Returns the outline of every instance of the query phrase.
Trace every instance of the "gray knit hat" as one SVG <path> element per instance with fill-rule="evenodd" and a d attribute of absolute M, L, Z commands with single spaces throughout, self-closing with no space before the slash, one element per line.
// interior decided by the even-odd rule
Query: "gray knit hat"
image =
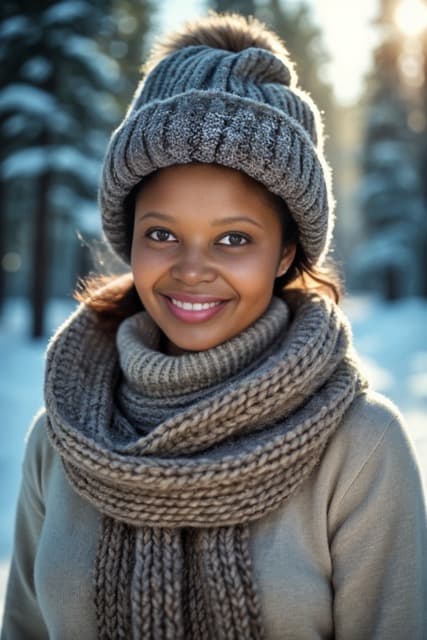
<path fill-rule="evenodd" d="M 233 52 L 202 45 L 184 47 L 163 58 L 139 85 L 125 119 L 112 136 L 105 159 L 100 189 L 100 198 L 104 232 L 113 249 L 125 262 L 129 262 L 131 241 L 131 222 L 125 218 L 124 201 L 134 186 L 145 176 L 160 168 L 193 162 L 214 163 L 242 171 L 284 199 L 298 226 L 300 241 L 308 258 L 314 263 L 320 264 L 328 249 L 333 225 L 333 199 L 331 194 L 329 169 L 324 159 L 320 117 L 317 109 L 309 97 L 296 87 L 296 77 L 291 67 L 273 53 L 262 48 L 252 47 Z"/>

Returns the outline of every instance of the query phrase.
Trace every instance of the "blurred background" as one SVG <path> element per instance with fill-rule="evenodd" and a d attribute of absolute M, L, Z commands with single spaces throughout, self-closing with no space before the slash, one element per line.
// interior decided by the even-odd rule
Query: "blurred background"
<path fill-rule="evenodd" d="M 334 171 L 337 218 L 334 254 L 348 286 L 344 305 L 352 321 L 356 344 L 373 385 L 393 399 L 405 415 L 426 482 L 427 472 L 427 86 L 427 3 L 421 0 L 360 0 L 352 4 L 338 0 L 164 0 L 2 0 L 0 10 L 0 369 L 0 604 L 10 555 L 14 514 L 25 434 L 32 415 L 42 403 L 43 358 L 48 337 L 74 306 L 72 292 L 78 278 L 92 270 L 112 265 L 103 246 L 96 197 L 101 162 L 112 130 L 121 121 L 140 75 L 140 67 L 155 36 L 211 9 L 257 15 L 280 34 L 295 60 L 301 85 L 308 90 L 323 112 L 327 137 L 327 155 Z"/>

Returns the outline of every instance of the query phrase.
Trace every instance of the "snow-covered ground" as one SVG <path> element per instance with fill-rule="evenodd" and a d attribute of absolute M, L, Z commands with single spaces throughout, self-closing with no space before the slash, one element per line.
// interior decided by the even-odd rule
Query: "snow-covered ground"
<path fill-rule="evenodd" d="M 424 483 L 427 488 L 427 301 L 412 299 L 392 304 L 385 304 L 371 298 L 355 297 L 346 300 L 344 306 L 352 321 L 355 342 L 372 385 L 395 401 L 406 418 L 423 474 Z M 0 397 L 0 414 L 1 418 L 0 443 L 0 619 L 12 542 L 14 513 L 20 478 L 20 465 L 24 448 L 24 437 L 32 417 L 42 403 L 42 380 L 46 339 L 33 341 L 28 338 L 28 309 L 22 301 L 12 300 L 6 307 L 0 322 L 0 370 L 1 374 Z M 49 308 L 48 328 L 51 332 L 72 309 L 72 303 L 52 302 Z"/>

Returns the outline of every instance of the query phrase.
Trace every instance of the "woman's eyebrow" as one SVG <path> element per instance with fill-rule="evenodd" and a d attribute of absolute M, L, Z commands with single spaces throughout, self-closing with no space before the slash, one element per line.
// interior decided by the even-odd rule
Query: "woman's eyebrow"
<path fill-rule="evenodd" d="M 212 222 L 212 226 L 218 226 L 224 224 L 232 224 L 238 222 L 246 222 L 254 225 L 260 228 L 263 228 L 261 224 L 254 220 L 248 217 L 244 216 L 230 216 L 232 217 L 227 217 L 216 220 Z"/>
<path fill-rule="evenodd" d="M 154 211 L 150 211 L 142 214 L 138 218 L 138 222 L 139 222 L 146 219 L 151 217 L 158 218 L 165 221 L 170 222 L 175 222 L 176 220 L 174 217 L 169 215 Z"/>
<path fill-rule="evenodd" d="M 261 224 L 254 220 L 248 217 L 244 216 L 231 216 L 219 219 L 212 222 L 212 226 L 218 226 L 226 224 L 232 224 L 240 222 L 244 222 L 249 223 L 260 228 L 263 228 Z M 138 219 L 138 223 L 148 218 L 155 218 L 169 222 L 176 222 L 176 218 L 167 214 L 162 213 L 154 211 L 144 212 Z"/>

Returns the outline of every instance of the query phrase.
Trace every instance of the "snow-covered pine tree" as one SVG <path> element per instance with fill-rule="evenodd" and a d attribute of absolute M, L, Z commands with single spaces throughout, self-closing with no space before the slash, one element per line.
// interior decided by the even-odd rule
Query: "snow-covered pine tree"
<path fill-rule="evenodd" d="M 152 5 L 142 0 L 133 3 L 117 0 L 48 0 L 37 4 L 30 0 L 6 0 L 2 3 L 0 17 L 0 63 L 4 70 L 0 90 L 0 111 L 2 138 L 1 175 L 5 196 L 1 210 L 8 213 L 6 239 L 22 256 L 22 276 L 30 278 L 30 298 L 33 311 L 32 336 L 43 334 L 43 313 L 46 301 L 51 291 L 62 293 L 73 288 L 79 270 L 78 257 L 80 252 L 77 231 L 96 232 L 96 195 L 100 164 L 110 131 L 120 118 L 131 93 L 126 80 L 130 76 L 126 68 L 132 37 L 138 44 L 134 49 L 142 50 Z M 5 246 L 2 256 L 10 250 Z"/>
<path fill-rule="evenodd" d="M 411 101 L 403 85 L 399 67 L 399 57 L 401 53 L 401 38 L 392 25 L 393 13 L 390 1 L 383 0 L 378 25 L 383 28 L 384 39 L 374 53 L 374 66 L 368 84 L 369 97 L 363 147 L 361 156 L 362 176 L 359 193 L 360 209 L 364 224 L 364 240 L 354 253 L 350 263 L 350 282 L 355 287 L 380 292 L 388 301 L 409 295 L 421 295 L 423 287 L 423 246 L 426 236 L 426 208 L 423 200 L 418 159 L 418 138 L 408 125 Z"/>
<path fill-rule="evenodd" d="M 32 255 L 25 270 L 31 279 L 30 296 L 33 313 L 32 336 L 37 337 L 43 333 L 43 311 L 50 288 L 50 266 L 52 258 L 52 244 L 59 216 L 66 220 L 80 203 L 78 199 L 94 197 L 104 130 L 107 124 L 113 122 L 117 114 L 103 105 L 112 105 L 111 96 L 119 77 L 112 63 L 94 45 L 90 36 L 100 28 L 102 15 L 92 3 L 81 0 L 57 2 L 49 0 L 43 3 L 23 2 L 9 2 L 3 7 L 1 27 L 2 40 L 1 63 L 7 70 L 7 77 L 0 92 L 0 109 L 3 119 L 2 130 L 7 153 L 2 162 L 2 176 L 7 185 L 13 216 L 8 226 L 26 228 L 27 232 L 22 252 Z"/>

